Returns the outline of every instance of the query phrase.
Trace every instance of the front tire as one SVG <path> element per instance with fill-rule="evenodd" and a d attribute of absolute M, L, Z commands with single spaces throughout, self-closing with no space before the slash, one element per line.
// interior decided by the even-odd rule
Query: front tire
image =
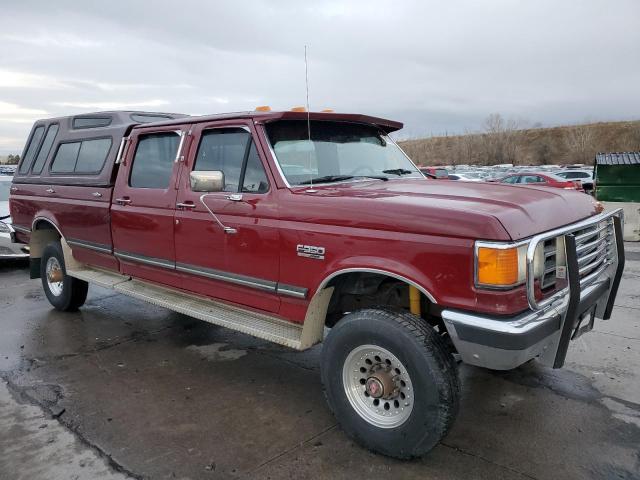
<path fill-rule="evenodd" d="M 362 310 L 346 315 L 330 332 L 323 344 L 321 367 L 322 379 L 328 404 L 344 431 L 361 445 L 373 451 L 389 456 L 403 459 L 421 456 L 430 451 L 448 432 L 456 416 L 459 402 L 459 383 L 456 364 L 451 353 L 436 331 L 421 319 L 405 311 L 380 308 Z"/>
<path fill-rule="evenodd" d="M 88 293 L 88 283 L 84 281 L 71 277 L 67 275 L 62 247 L 59 241 L 55 241 L 46 246 L 42 254 L 40 274 L 44 291 L 49 301 L 57 310 L 64 311 L 74 311 L 84 304 Z"/>

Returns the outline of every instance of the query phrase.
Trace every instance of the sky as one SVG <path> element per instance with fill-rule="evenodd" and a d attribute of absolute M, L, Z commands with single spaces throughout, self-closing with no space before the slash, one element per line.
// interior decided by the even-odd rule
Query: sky
<path fill-rule="evenodd" d="M 640 118 L 640 0 L 557 0 L 341 1 L 266 0 L 220 1 L 135 1 L 0 0 L 0 154 L 20 153 L 35 119 L 104 110 L 123 109 L 201 114 L 250 110 L 259 105 L 270 105 L 276 111 L 306 104 L 304 46 L 308 45 L 309 102 L 311 110 L 331 109 L 386 117 L 406 123 L 401 138 L 480 131 L 484 118 L 496 111 L 525 125 L 552 125 Z"/>

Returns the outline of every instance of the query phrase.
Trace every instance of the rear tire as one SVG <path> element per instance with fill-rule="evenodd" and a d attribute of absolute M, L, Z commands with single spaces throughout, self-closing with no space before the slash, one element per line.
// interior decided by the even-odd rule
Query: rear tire
<path fill-rule="evenodd" d="M 459 403 L 459 383 L 456 363 L 449 349 L 434 329 L 418 317 L 407 312 L 383 307 L 358 311 L 347 315 L 334 326 L 323 344 L 321 367 L 322 380 L 328 404 L 344 431 L 365 448 L 392 457 L 404 459 L 425 455 L 447 434 L 456 416 Z"/>
<path fill-rule="evenodd" d="M 62 247 L 59 241 L 55 241 L 46 246 L 42 254 L 40 274 L 44 291 L 49 301 L 57 310 L 64 311 L 74 311 L 84 304 L 88 293 L 88 283 L 84 281 L 68 276 L 66 272 Z"/>

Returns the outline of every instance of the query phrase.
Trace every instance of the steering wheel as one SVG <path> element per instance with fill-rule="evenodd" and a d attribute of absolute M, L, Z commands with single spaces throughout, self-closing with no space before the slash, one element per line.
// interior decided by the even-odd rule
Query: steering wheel
<path fill-rule="evenodd" d="M 350 175 L 375 175 L 375 171 L 371 166 L 367 165 L 361 165 L 351 172 L 350 171 Z"/>

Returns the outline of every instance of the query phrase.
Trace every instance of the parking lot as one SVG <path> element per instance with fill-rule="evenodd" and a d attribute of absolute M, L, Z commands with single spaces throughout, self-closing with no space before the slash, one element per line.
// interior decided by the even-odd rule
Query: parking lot
<path fill-rule="evenodd" d="M 351 442 L 338 428 L 324 401 L 319 373 L 319 348 L 298 353 L 91 286 L 87 303 L 78 313 L 64 314 L 53 310 L 43 295 L 39 280 L 29 280 L 25 263 L 0 266 L 0 478 L 76 478 L 374 478 L 392 474 L 396 478 L 578 479 L 589 478 L 640 479 L 640 244 L 626 244 L 627 265 L 612 320 L 596 324 L 595 331 L 572 342 L 565 369 L 551 370 L 532 363 L 510 372 L 496 372 L 462 366 L 463 396 L 458 420 L 445 441 L 423 459 L 402 462 L 369 453 Z"/>

